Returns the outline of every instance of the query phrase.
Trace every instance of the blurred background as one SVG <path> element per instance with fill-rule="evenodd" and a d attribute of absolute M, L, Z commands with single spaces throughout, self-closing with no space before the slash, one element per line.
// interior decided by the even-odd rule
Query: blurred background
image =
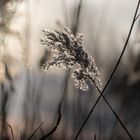
<path fill-rule="evenodd" d="M 44 123 L 31 139 L 37 140 L 42 136 L 46 134 L 55 126 L 58 116 L 58 107 L 61 102 L 61 114 L 62 116 L 61 121 L 56 131 L 47 139 L 54 140 L 72 140 L 81 126 L 89 111 L 95 102 L 99 95 L 94 86 L 93 87 L 89 81 L 89 90 L 84 92 L 75 88 L 71 79 L 71 72 L 66 70 L 54 69 L 50 69 L 47 71 L 43 71 L 42 68 L 43 64 L 50 58 L 50 52 L 41 46 L 40 41 L 43 29 L 55 30 L 62 31 L 64 27 L 68 27 L 72 30 L 73 34 L 80 33 L 84 33 L 84 46 L 89 53 L 93 56 L 99 69 L 101 81 L 104 86 L 110 75 L 119 57 L 127 37 L 128 32 L 132 21 L 134 12 L 136 8 L 137 0 L 106 0 L 0 0 L 0 135 L 0 139 L 12 140 L 11 126 L 13 130 L 15 140 L 23 140 L 28 139 L 31 135 L 39 126 L 43 121 Z M 135 140 L 140 139 L 140 66 L 140 20 L 136 21 L 127 49 L 119 66 L 112 80 L 104 94 L 107 99 L 127 128 Z M 107 140 L 130 139 L 120 124 L 103 99 L 101 99 L 94 110 L 91 116 L 80 135 L 78 140 L 89 140 L 93 139 L 100 140 Z"/>

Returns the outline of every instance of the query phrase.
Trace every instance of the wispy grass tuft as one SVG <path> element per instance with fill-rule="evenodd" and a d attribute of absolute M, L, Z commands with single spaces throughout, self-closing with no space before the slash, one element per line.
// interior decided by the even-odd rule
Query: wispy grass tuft
<path fill-rule="evenodd" d="M 88 85 L 86 84 L 86 80 L 91 80 L 94 85 L 100 89 L 101 87 L 101 83 L 100 81 L 98 69 L 94 60 L 92 56 L 88 55 L 90 54 L 86 52 L 83 46 L 83 36 L 82 34 L 78 34 L 74 36 L 68 28 L 65 28 L 61 33 L 57 31 L 53 31 L 43 30 L 44 34 L 43 39 L 41 39 L 41 44 L 51 51 L 53 53 L 53 57 L 51 61 L 47 62 L 44 68 L 47 70 L 48 68 L 53 66 L 62 67 L 68 69 L 72 69 L 72 77 L 74 81 L 74 85 L 78 88 L 85 91 L 88 89 Z"/>

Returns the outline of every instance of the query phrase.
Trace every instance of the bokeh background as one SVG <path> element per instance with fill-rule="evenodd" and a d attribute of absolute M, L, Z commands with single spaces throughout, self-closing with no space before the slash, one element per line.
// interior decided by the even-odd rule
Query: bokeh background
<path fill-rule="evenodd" d="M 58 116 L 58 109 L 59 103 L 62 103 L 61 112 L 62 118 L 57 130 L 47 139 L 54 140 L 72 140 L 76 134 L 99 95 L 94 86 L 89 82 L 89 90 L 84 92 L 75 88 L 71 79 L 71 72 L 67 70 L 55 69 L 50 69 L 47 71 L 42 71 L 42 66 L 51 56 L 47 50 L 41 46 L 40 41 L 43 29 L 55 30 L 62 31 L 66 27 L 70 28 L 74 34 L 79 33 L 83 33 L 84 37 L 84 46 L 89 53 L 93 56 L 99 69 L 101 82 L 103 83 L 103 88 L 119 57 L 127 37 L 128 32 L 133 18 L 134 12 L 136 8 L 137 0 L 63 0 L 0 0 L 0 122 L 1 139 L 12 139 L 11 130 L 8 124 L 12 127 L 15 140 L 26 140 L 37 129 L 42 122 L 44 123 L 31 139 L 37 140 L 42 136 L 46 134 L 55 126 Z M 104 94 L 107 99 L 127 128 L 135 140 L 140 139 L 140 80 L 140 21 L 138 19 L 131 35 L 126 51 L 120 64 L 112 80 Z M 102 140 L 107 140 L 130 139 L 114 115 L 106 104 L 102 98 L 97 105 L 81 133 L 78 140 L 89 140 L 93 139 Z"/>

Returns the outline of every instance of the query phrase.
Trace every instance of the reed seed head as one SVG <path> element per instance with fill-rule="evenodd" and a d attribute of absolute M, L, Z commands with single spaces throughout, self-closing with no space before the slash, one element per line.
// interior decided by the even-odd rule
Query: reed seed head
<path fill-rule="evenodd" d="M 99 73 L 93 57 L 88 54 L 85 50 L 83 46 L 83 36 L 82 34 L 78 34 L 74 36 L 68 28 L 63 28 L 65 29 L 61 32 L 55 31 L 43 30 L 44 35 L 42 39 L 41 40 L 41 44 L 44 46 L 53 53 L 53 57 L 51 61 L 47 62 L 46 61 L 45 67 L 46 71 L 49 67 L 55 66 L 59 67 L 63 67 L 67 69 L 72 69 L 72 77 L 74 81 L 74 85 L 78 88 L 82 90 L 86 90 L 88 89 L 88 85 L 86 84 L 86 80 L 90 80 L 93 84 L 100 89 L 101 85 L 101 83 L 99 77 Z"/>

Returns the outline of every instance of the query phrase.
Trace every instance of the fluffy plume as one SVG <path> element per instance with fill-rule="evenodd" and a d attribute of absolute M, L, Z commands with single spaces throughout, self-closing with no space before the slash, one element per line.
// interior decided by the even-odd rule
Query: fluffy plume
<path fill-rule="evenodd" d="M 53 66 L 62 67 L 69 69 L 72 69 L 72 77 L 74 81 L 75 86 L 80 89 L 82 90 L 86 90 L 88 89 L 88 85 L 86 84 L 86 80 L 89 79 L 96 87 L 100 89 L 101 85 L 101 83 L 99 77 L 99 73 L 93 57 L 88 54 L 84 49 L 83 44 L 83 35 L 81 34 L 77 34 L 75 37 L 68 28 L 65 28 L 62 32 L 54 31 L 43 30 L 44 34 L 43 38 L 41 40 L 41 44 L 51 51 L 53 53 L 53 57 L 51 61 L 47 62 L 46 61 L 45 67 L 46 71 L 49 67 Z"/>

